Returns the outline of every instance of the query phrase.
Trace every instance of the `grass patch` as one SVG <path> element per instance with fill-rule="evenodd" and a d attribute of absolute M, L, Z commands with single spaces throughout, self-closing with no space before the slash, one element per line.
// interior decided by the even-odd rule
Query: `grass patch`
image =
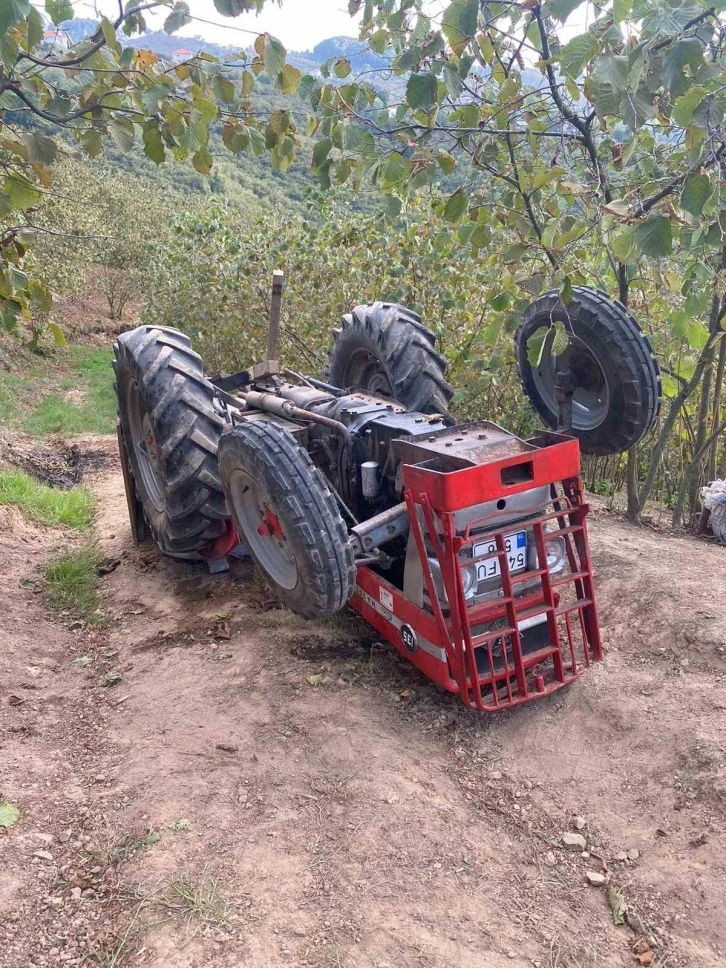
<path fill-rule="evenodd" d="M 113 433 L 115 425 L 116 401 L 113 389 L 112 353 L 110 348 L 74 345 L 60 352 L 43 367 L 34 365 L 19 372 L 0 372 L 0 411 L 2 422 L 31 434 L 40 436 L 50 433 L 60 433 L 68 438 L 82 433 L 103 434 Z"/>
<path fill-rule="evenodd" d="M 77 617 L 92 618 L 95 611 L 100 607 L 101 601 L 98 591 L 99 577 L 98 573 L 99 555 L 93 546 L 87 545 L 68 552 L 48 562 L 43 570 L 46 583 L 46 598 L 48 606 L 59 611 L 66 611 Z"/>
<path fill-rule="evenodd" d="M 168 882 L 146 897 L 145 902 L 149 905 L 157 906 L 169 912 L 174 912 L 180 915 L 189 923 L 194 920 L 206 924 L 226 925 L 231 904 L 220 895 L 217 879 L 209 870 L 205 869 L 200 877 L 195 877 L 187 870 L 183 869 L 176 872 Z"/>
<path fill-rule="evenodd" d="M 45 395 L 37 406 L 20 423 L 21 429 L 36 436 L 54 432 L 69 437 L 84 433 L 103 434 L 113 433 L 116 413 L 116 401 L 113 385 L 110 349 L 71 345 L 68 351 L 70 362 L 70 372 L 60 381 L 60 391 L 54 391 Z M 79 390 L 82 398 L 77 401 L 69 400 L 67 394 L 75 390 Z"/>
<path fill-rule="evenodd" d="M 94 506 L 94 500 L 90 491 L 82 486 L 66 490 L 55 489 L 36 481 L 22 471 L 16 470 L 0 471 L 0 504 L 14 504 L 20 507 L 30 520 L 52 526 L 62 525 L 78 530 L 86 530 L 91 524 Z"/>

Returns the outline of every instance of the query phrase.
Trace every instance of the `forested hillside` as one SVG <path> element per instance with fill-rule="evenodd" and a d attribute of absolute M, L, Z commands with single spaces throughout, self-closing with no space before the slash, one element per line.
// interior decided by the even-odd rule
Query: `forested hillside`
<path fill-rule="evenodd" d="M 513 335 L 531 298 L 554 286 L 566 303 L 575 285 L 594 285 L 625 302 L 651 339 L 663 371 L 664 406 L 656 430 L 627 456 L 587 461 L 588 483 L 605 494 L 627 488 L 629 513 L 635 521 L 653 500 L 674 510 L 674 524 L 698 520 L 700 484 L 724 472 L 723 382 L 726 358 L 721 192 L 723 95 L 722 64 L 726 26 L 712 8 L 679 7 L 667 18 L 658 2 L 599 10 L 587 31 L 561 44 L 557 31 L 577 5 L 555 0 L 548 6 L 507 10 L 486 23 L 473 0 L 453 0 L 440 23 L 409 5 L 366 4 L 361 39 L 330 37 L 310 51 L 289 52 L 267 33 L 244 50 L 173 34 L 194 19 L 183 1 L 173 4 L 163 31 L 146 31 L 141 13 L 125 12 L 117 23 L 63 19 L 70 4 L 50 5 L 87 68 L 65 70 L 69 58 L 40 43 L 33 14 L 23 14 L 10 39 L 20 53 L 4 52 L 19 80 L 0 81 L 0 110 L 10 136 L 2 146 L 24 168 L 5 177 L 4 256 L 10 265 L 2 298 L 3 326 L 45 347 L 50 333 L 63 340 L 57 296 L 94 287 L 105 291 L 111 316 L 120 316 L 119 302 L 137 307 L 142 319 L 181 327 L 193 335 L 211 368 L 232 367 L 262 352 L 269 272 L 279 264 L 289 277 L 283 334 L 290 357 L 322 375 L 330 332 L 340 314 L 359 302 L 381 298 L 404 302 L 422 312 L 448 359 L 458 414 L 490 417 L 523 432 L 534 424 L 514 369 Z"/>

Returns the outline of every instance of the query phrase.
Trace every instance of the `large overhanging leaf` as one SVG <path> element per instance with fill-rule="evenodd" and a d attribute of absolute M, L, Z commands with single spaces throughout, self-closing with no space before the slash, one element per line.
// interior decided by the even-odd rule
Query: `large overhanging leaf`
<path fill-rule="evenodd" d="M 31 5 L 30 0 L 0 0 L 0 36 L 4 36 L 8 30 L 18 22 L 29 14 L 31 10 Z"/>
<path fill-rule="evenodd" d="M 265 71 L 272 79 L 277 78 L 284 66 L 286 57 L 286 52 L 285 48 L 280 41 L 273 37 L 269 33 L 265 33 L 258 36 L 254 43 L 255 50 L 263 62 Z"/>
<path fill-rule="evenodd" d="M 702 213 L 704 206 L 713 193 L 713 188 L 707 171 L 703 169 L 693 174 L 685 183 L 681 196 L 681 207 L 690 214 L 696 217 Z"/>
<path fill-rule="evenodd" d="M 657 258 L 670 255 L 672 250 L 672 232 L 670 220 L 667 216 L 658 215 L 647 219 L 636 227 L 634 233 L 634 242 L 644 255 Z"/>
<path fill-rule="evenodd" d="M 560 62 L 563 72 L 575 79 L 579 76 L 585 65 L 592 59 L 599 49 L 599 40 L 593 33 L 586 33 L 572 38 L 562 49 L 560 55 Z"/>
<path fill-rule="evenodd" d="M 412 110 L 420 109 L 427 111 L 435 106 L 437 94 L 437 82 L 435 76 L 429 72 L 424 74 L 411 74 L 406 87 L 406 99 L 409 106 Z"/>
<path fill-rule="evenodd" d="M 57 25 L 67 20 L 73 19 L 74 15 L 73 4 L 68 0 L 45 0 L 45 8 L 53 24 Z"/>
<path fill-rule="evenodd" d="M 475 35 L 477 27 L 479 6 L 478 0 L 453 0 L 445 10 L 442 19 L 442 30 L 454 52 L 458 54 L 462 52 L 471 38 Z"/>

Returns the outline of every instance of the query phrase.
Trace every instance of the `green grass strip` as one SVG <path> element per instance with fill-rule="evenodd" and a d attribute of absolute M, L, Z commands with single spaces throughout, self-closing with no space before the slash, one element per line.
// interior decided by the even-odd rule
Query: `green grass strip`
<path fill-rule="evenodd" d="M 99 577 L 98 573 L 99 555 L 93 546 L 88 545 L 68 552 L 50 561 L 44 568 L 44 577 L 47 583 L 46 598 L 48 606 L 59 611 L 66 611 L 75 616 L 94 619 L 94 614 L 102 603 L 98 591 Z"/>
<path fill-rule="evenodd" d="M 86 530 L 93 520 L 94 500 L 90 491 L 82 486 L 66 490 L 55 489 L 38 482 L 19 470 L 0 471 L 0 505 L 11 504 L 19 506 L 30 520 L 52 526 L 62 525 L 77 530 Z"/>

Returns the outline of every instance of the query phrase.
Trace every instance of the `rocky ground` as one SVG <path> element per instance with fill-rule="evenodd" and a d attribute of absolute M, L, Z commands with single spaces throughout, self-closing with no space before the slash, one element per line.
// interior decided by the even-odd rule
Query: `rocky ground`
<path fill-rule="evenodd" d="M 726 964 L 724 801 L 726 794 L 726 551 L 708 543 L 630 527 L 603 509 L 594 511 L 590 526 L 607 660 L 562 694 L 492 718 L 470 713 L 454 697 L 440 694 L 353 615 L 311 625 L 266 605 L 269 595 L 244 561 L 220 578 L 131 544 L 113 438 L 81 440 L 99 508 L 94 529 L 112 570 L 102 579 L 106 621 L 91 626 L 47 613 L 34 579 L 43 560 L 76 539 L 61 530 L 29 525 L 17 509 L 0 507 L 0 797 L 19 808 L 20 820 L 0 835 L 0 967 L 79 965 L 196 968 L 303 966 L 604 968 L 629 965 L 712 968 Z"/>

